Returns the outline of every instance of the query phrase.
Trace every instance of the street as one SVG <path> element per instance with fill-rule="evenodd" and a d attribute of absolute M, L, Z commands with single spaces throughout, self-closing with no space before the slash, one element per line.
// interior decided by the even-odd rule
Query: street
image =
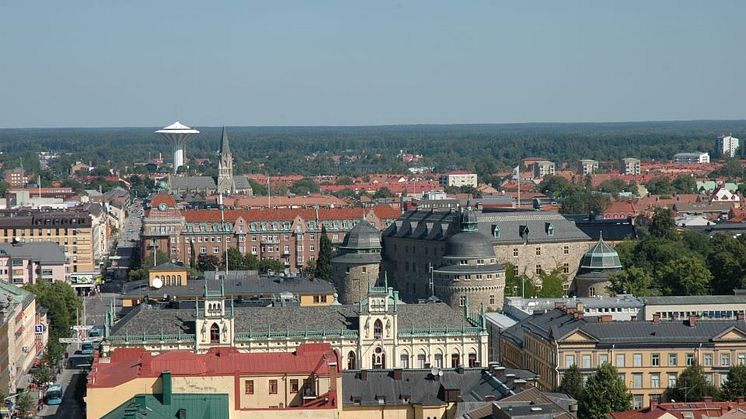
<path fill-rule="evenodd" d="M 69 344 L 67 350 L 68 360 L 64 368 L 57 378 L 56 382 L 62 384 L 63 388 L 63 401 L 61 405 L 54 406 L 46 405 L 36 416 L 43 418 L 79 419 L 84 417 L 84 408 L 80 405 L 76 399 L 76 394 L 79 382 L 82 378 L 84 370 L 80 366 L 89 364 L 90 360 L 89 356 L 79 354 L 79 344 Z"/>

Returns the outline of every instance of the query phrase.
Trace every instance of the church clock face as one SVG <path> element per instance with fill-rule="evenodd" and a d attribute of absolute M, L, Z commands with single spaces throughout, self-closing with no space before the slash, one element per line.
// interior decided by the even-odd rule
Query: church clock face
<path fill-rule="evenodd" d="M 167 209 L 167 205 L 165 203 L 161 203 L 158 205 L 158 209 L 161 211 L 166 211 Z"/>

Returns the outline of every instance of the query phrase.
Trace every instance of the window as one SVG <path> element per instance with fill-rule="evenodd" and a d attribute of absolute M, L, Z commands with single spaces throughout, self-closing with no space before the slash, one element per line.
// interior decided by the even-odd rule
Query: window
<path fill-rule="evenodd" d="M 517 265 L 514 265 L 513 268 L 513 274 L 514 276 L 518 276 L 519 274 L 519 269 Z"/>
<path fill-rule="evenodd" d="M 599 366 L 608 363 L 608 355 L 606 354 L 599 354 L 598 358 L 599 360 Z"/>
<path fill-rule="evenodd" d="M 210 328 L 210 342 L 211 344 L 215 344 L 220 342 L 220 331 L 219 327 L 217 323 L 213 323 L 211 327 Z"/>
<path fill-rule="evenodd" d="M 540 264 L 536 264 L 535 267 L 535 272 L 536 274 L 540 274 L 542 273 L 542 269 Z"/>
<path fill-rule="evenodd" d="M 617 354 L 616 357 L 616 367 L 624 367 L 625 365 L 625 355 L 623 354 Z"/>
<path fill-rule="evenodd" d="M 439 368 L 443 368 L 443 354 L 439 353 L 435 355 L 435 367 Z"/>
<path fill-rule="evenodd" d="M 674 353 L 669 353 L 668 356 L 668 365 L 671 366 L 677 366 L 678 362 L 678 354 Z"/>
<path fill-rule="evenodd" d="M 694 354 L 692 353 L 687 353 L 686 356 L 686 365 L 689 366 L 693 365 L 695 361 L 694 360 Z"/>
<path fill-rule="evenodd" d="M 277 394 L 278 390 L 278 380 L 274 379 L 270 379 L 269 382 L 269 394 Z"/>
<path fill-rule="evenodd" d="M 541 256 L 541 247 L 537 247 L 536 246 L 535 251 L 536 256 Z"/>
<path fill-rule="evenodd" d="M 563 273 L 565 274 L 569 274 L 570 272 L 569 263 L 563 263 Z"/>
<path fill-rule="evenodd" d="M 409 368 L 409 358 L 408 354 L 405 353 L 400 355 L 400 368 L 404 368 L 405 369 Z"/>
<path fill-rule="evenodd" d="M 713 355 L 710 353 L 706 353 L 703 357 L 703 362 L 704 366 L 706 366 L 711 367 L 713 364 Z"/>
<path fill-rule="evenodd" d="M 519 249 L 517 248 L 513 248 L 513 257 L 518 257 L 519 255 Z"/>
<path fill-rule="evenodd" d="M 245 394 L 249 395 L 253 395 L 254 393 L 254 381 L 252 380 L 245 380 Z"/>
<path fill-rule="evenodd" d="M 200 247 L 200 254 L 206 254 L 207 252 L 207 248 L 205 246 L 201 246 L 203 247 Z"/>
<path fill-rule="evenodd" d="M 660 366 L 660 354 L 651 354 L 651 365 L 654 366 Z"/>
<path fill-rule="evenodd" d="M 591 355 L 583 355 L 582 358 L 582 368 L 591 368 Z"/>
<path fill-rule="evenodd" d="M 634 354 L 633 355 L 633 366 L 636 367 L 642 367 L 642 354 L 640 353 L 636 353 Z"/>
<path fill-rule="evenodd" d="M 422 369 L 426 368 L 426 355 L 424 354 L 419 354 L 417 357 L 417 367 Z"/>
<path fill-rule="evenodd" d="M 565 357 L 565 366 L 566 368 L 570 368 L 571 366 L 575 365 L 575 355 L 570 354 L 566 354 Z"/>
<path fill-rule="evenodd" d="M 745 365 L 746 363 L 746 353 L 738 353 L 738 365 Z"/>
<path fill-rule="evenodd" d="M 653 388 L 660 388 L 660 374 L 658 373 L 652 373 L 650 376 L 650 387 Z"/>
<path fill-rule="evenodd" d="M 643 387 L 643 375 L 640 373 L 633 373 L 632 376 L 632 388 L 634 388 L 638 389 Z"/>
<path fill-rule="evenodd" d="M 463 307 L 465 305 L 466 301 L 466 296 L 461 295 L 459 299 L 459 306 Z"/>
<path fill-rule="evenodd" d="M 644 395 L 634 395 L 633 398 L 633 409 L 641 409 L 643 406 Z"/>
<path fill-rule="evenodd" d="M 383 325 L 380 319 L 377 319 L 374 323 L 374 338 L 379 339 L 382 337 L 383 333 Z"/>
<path fill-rule="evenodd" d="M 356 356 L 354 351 L 349 351 L 348 356 L 347 369 L 356 369 Z"/>
<path fill-rule="evenodd" d="M 490 305 L 494 305 L 495 303 L 495 296 L 494 294 L 490 294 L 489 297 L 489 303 Z"/>
<path fill-rule="evenodd" d="M 668 378 L 668 387 L 671 388 L 672 388 L 676 387 L 677 383 L 677 374 L 675 373 L 669 373 L 667 374 Z"/>
<path fill-rule="evenodd" d="M 460 366 L 460 356 L 458 353 L 454 353 L 451 357 L 451 368 L 456 368 Z"/>
<path fill-rule="evenodd" d="M 729 367 L 730 365 L 730 354 L 728 353 L 721 353 L 720 356 L 720 366 L 723 367 Z"/>
<path fill-rule="evenodd" d="M 299 389 L 299 383 L 298 379 L 290 379 L 290 393 L 297 393 Z"/>
<path fill-rule="evenodd" d="M 563 247 L 563 254 L 568 255 L 569 253 L 569 247 L 570 246 L 566 245 L 564 246 Z"/>

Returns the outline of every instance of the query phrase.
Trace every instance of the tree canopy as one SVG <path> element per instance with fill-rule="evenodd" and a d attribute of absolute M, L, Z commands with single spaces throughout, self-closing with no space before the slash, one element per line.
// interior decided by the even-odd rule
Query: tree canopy
<path fill-rule="evenodd" d="M 591 375 L 587 380 L 584 387 L 582 396 L 579 400 L 579 417 L 591 419 L 605 419 L 607 414 L 612 412 L 629 410 L 631 407 L 632 396 L 627 389 L 625 385 L 619 377 L 617 369 L 610 364 L 606 363 L 599 367 L 595 374 Z"/>

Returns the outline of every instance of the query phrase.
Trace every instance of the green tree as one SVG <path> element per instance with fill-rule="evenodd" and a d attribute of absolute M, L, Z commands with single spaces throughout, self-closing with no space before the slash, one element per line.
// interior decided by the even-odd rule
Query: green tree
<path fill-rule="evenodd" d="M 734 400 L 738 397 L 742 397 L 746 396 L 746 365 L 738 364 L 740 365 L 734 365 L 730 367 L 727 376 L 727 380 L 721 387 L 721 392 L 720 397 L 725 400 Z"/>
<path fill-rule="evenodd" d="M 645 185 L 650 194 L 657 195 L 671 195 L 676 191 L 667 177 L 659 176 L 652 179 L 648 182 Z"/>
<path fill-rule="evenodd" d="M 527 298 L 538 296 L 538 291 L 532 280 L 524 274 L 515 274 L 514 265 L 505 262 L 504 267 L 506 274 L 505 296 L 524 296 Z"/>
<path fill-rule="evenodd" d="M 32 379 L 34 383 L 38 386 L 40 386 L 50 381 L 54 378 L 54 374 L 50 366 L 46 363 L 42 363 L 38 368 L 36 368 L 32 374 Z"/>
<path fill-rule="evenodd" d="M 197 265 L 197 269 L 202 272 L 213 271 L 219 268 L 221 263 L 220 259 L 216 256 L 212 255 L 200 255 L 198 259 Z"/>
<path fill-rule="evenodd" d="M 667 295 L 705 295 L 709 292 L 712 276 L 703 261 L 698 257 L 680 257 L 680 258 L 672 260 L 665 264 L 656 274 L 656 281 L 662 288 L 663 293 Z"/>
<path fill-rule="evenodd" d="M 246 258 L 235 248 L 229 248 L 227 253 L 228 265 L 229 270 L 246 270 L 253 269 L 256 267 L 249 266 L 250 261 Z M 224 259 L 221 266 L 225 267 L 225 261 Z"/>
<path fill-rule="evenodd" d="M 383 187 L 379 189 L 373 194 L 373 199 L 386 198 L 390 198 L 394 197 L 393 191 L 392 193 L 387 187 Z"/>
<path fill-rule="evenodd" d="M 675 193 L 684 194 L 691 194 L 697 192 L 696 187 L 696 182 L 692 176 L 679 176 L 671 182 L 671 186 Z"/>
<path fill-rule="evenodd" d="M 59 338 L 68 338 L 71 334 L 71 326 L 75 323 L 77 315 L 82 308 L 82 302 L 72 287 L 68 284 L 64 282 L 55 282 L 51 284 L 42 283 L 27 285 L 26 289 L 36 295 L 37 303 L 43 306 L 48 310 L 49 326 L 49 340 L 47 348 L 47 357 L 51 362 L 55 362 L 62 358 L 63 348 L 59 342 Z"/>
<path fill-rule="evenodd" d="M 556 268 L 550 272 L 546 272 L 542 271 L 539 276 L 542 286 L 539 292 L 539 297 L 546 298 L 556 298 L 563 297 L 566 293 L 563 285 L 566 279 L 561 272 L 561 268 Z"/>
<path fill-rule="evenodd" d="M 569 181 L 563 177 L 559 176 L 551 175 L 553 176 L 545 176 L 541 182 L 538 186 L 538 190 L 543 193 L 549 195 L 557 197 L 563 195 L 564 193 L 571 185 Z"/>
<path fill-rule="evenodd" d="M 662 238 L 672 240 L 677 239 L 676 227 L 672 211 L 667 208 L 655 208 L 652 220 L 649 230 L 650 235 L 657 238 Z"/>
<path fill-rule="evenodd" d="M 652 296 L 659 295 L 659 291 L 653 286 L 653 279 L 644 269 L 632 266 L 627 269 L 610 275 L 610 291 L 615 294 L 631 294 L 638 297 L 645 296 Z"/>
<path fill-rule="evenodd" d="M 598 185 L 597 190 L 601 192 L 608 193 L 615 195 L 623 191 L 627 188 L 627 184 L 621 179 L 616 178 L 614 179 L 609 179 L 605 180 Z"/>
<path fill-rule="evenodd" d="M 332 244 L 330 239 L 328 238 L 325 226 L 322 227 L 319 244 L 319 252 L 316 264 L 315 277 L 329 281 L 332 281 L 332 273 L 333 273 L 331 260 L 332 258 Z"/>
<path fill-rule="evenodd" d="M 297 195 L 306 195 L 310 193 L 316 193 L 320 192 L 320 187 L 313 179 L 305 178 L 294 182 L 293 183 L 290 188 L 290 192 Z"/>
<path fill-rule="evenodd" d="M 33 401 L 29 392 L 28 391 L 24 391 L 16 396 L 15 406 L 15 410 L 19 418 L 27 418 L 31 416 L 33 408 Z"/>
<path fill-rule="evenodd" d="M 272 259 L 264 259 L 259 262 L 258 270 L 262 273 L 266 273 L 270 271 L 277 273 L 284 271 L 285 267 L 283 263 L 278 260 Z"/>
<path fill-rule="evenodd" d="M 583 379 L 580 370 L 574 363 L 571 367 L 564 372 L 561 383 L 557 390 L 559 392 L 567 395 L 579 401 L 583 396 Z"/>
<path fill-rule="evenodd" d="M 678 402 L 697 401 L 702 401 L 705 396 L 717 397 L 717 390 L 712 384 L 708 383 L 705 377 L 703 368 L 695 362 L 693 365 L 689 366 L 679 374 L 675 387 L 667 389 L 664 395 L 667 400 L 674 400 Z"/>
<path fill-rule="evenodd" d="M 632 396 L 627 389 L 623 381 L 619 378 L 617 369 L 608 363 L 604 363 L 596 372 L 588 378 L 583 389 L 583 396 L 579 401 L 579 417 L 590 419 L 605 419 L 607 414 L 613 412 L 631 410 L 631 404 Z"/>

